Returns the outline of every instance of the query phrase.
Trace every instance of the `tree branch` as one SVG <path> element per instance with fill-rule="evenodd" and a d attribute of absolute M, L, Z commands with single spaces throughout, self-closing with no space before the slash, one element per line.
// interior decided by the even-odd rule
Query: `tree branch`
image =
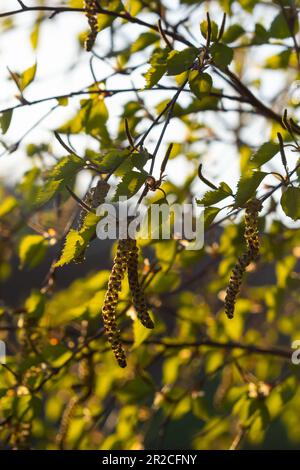
<path fill-rule="evenodd" d="M 55 15 L 62 13 L 75 13 L 73 12 L 85 13 L 88 9 L 83 8 L 46 6 L 37 6 L 35 7 L 31 6 L 29 7 L 22 4 L 22 8 L 1 13 L 0 14 L 0 18 L 8 17 L 27 12 L 48 12 L 52 13 L 52 17 Z M 159 26 L 149 23 L 136 17 L 131 16 L 126 10 L 124 13 L 106 9 L 99 6 L 97 9 L 99 14 L 107 15 L 115 18 L 119 18 L 131 23 L 140 25 L 155 31 L 160 34 Z M 166 36 L 168 36 L 190 47 L 195 47 L 193 44 L 181 35 L 175 32 L 169 31 L 162 29 L 161 32 Z"/>
<path fill-rule="evenodd" d="M 268 348 L 250 345 L 245 344 L 236 342 L 220 342 L 209 339 L 204 339 L 199 341 L 191 342 L 184 342 L 176 343 L 171 341 L 167 342 L 166 340 L 156 339 L 152 339 L 150 340 L 145 340 L 143 344 L 164 346 L 166 348 L 191 348 L 210 347 L 219 349 L 236 350 L 234 349 L 242 350 L 246 351 L 251 354 L 268 355 L 279 357 L 285 359 L 291 359 L 292 350 L 288 350 L 280 347 Z M 126 344 L 132 344 L 133 342 L 129 340 L 123 339 L 121 340 Z"/>

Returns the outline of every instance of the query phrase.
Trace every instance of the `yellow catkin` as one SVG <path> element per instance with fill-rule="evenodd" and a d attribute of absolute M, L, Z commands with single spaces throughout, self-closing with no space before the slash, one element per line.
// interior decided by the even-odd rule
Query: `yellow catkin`
<path fill-rule="evenodd" d="M 66 406 L 63 413 L 61 420 L 59 429 L 58 433 L 56 437 L 56 443 L 58 447 L 62 450 L 64 450 L 68 432 L 69 430 L 70 424 L 74 416 L 77 407 L 79 403 L 79 397 L 77 396 L 73 396 L 69 401 Z"/>
<path fill-rule="evenodd" d="M 30 448 L 30 439 L 32 427 L 32 423 L 30 422 L 23 422 L 21 421 L 16 424 L 12 433 L 10 437 L 10 443 L 13 449 L 16 450 L 29 450 Z"/>
<path fill-rule="evenodd" d="M 21 354 L 28 355 L 32 353 L 39 354 L 42 347 L 42 336 L 37 323 L 36 319 L 29 317 L 27 313 L 20 316 L 19 325 L 19 332 L 18 336 L 21 347 Z"/>
<path fill-rule="evenodd" d="M 133 301 L 133 304 L 136 310 L 138 318 L 143 325 L 147 328 L 152 329 L 154 328 L 154 324 L 149 314 L 146 300 L 143 289 L 141 288 L 138 277 L 138 250 L 136 240 L 130 240 L 131 248 L 129 252 L 128 265 L 128 279 Z"/>
<path fill-rule="evenodd" d="M 90 352 L 80 360 L 78 367 L 78 373 L 82 388 L 81 395 L 80 393 L 79 399 L 80 403 L 81 403 L 88 399 L 92 395 L 94 386 L 95 376 L 95 372 L 93 356 Z"/>
<path fill-rule="evenodd" d="M 56 437 L 56 443 L 58 447 L 62 450 L 64 450 L 68 434 L 72 420 L 73 419 L 78 406 L 85 401 L 90 397 L 93 391 L 94 381 L 94 369 L 93 356 L 90 352 L 88 355 L 82 357 L 79 362 L 78 367 L 78 374 L 80 381 L 81 388 L 81 392 L 77 395 L 71 397 L 66 406 L 63 412 L 60 424 L 59 430 Z"/>
<path fill-rule="evenodd" d="M 146 328 L 153 329 L 154 325 L 152 320 L 149 314 L 145 297 L 143 290 L 139 282 L 138 275 L 138 250 L 136 240 L 130 239 L 119 240 L 116 254 L 114 260 L 112 270 L 109 278 L 108 287 L 105 297 L 102 312 L 105 331 L 114 354 L 120 367 L 126 367 L 126 359 L 125 352 L 122 345 L 120 337 L 120 331 L 117 325 L 116 318 L 116 310 L 122 281 L 127 270 L 129 285 L 132 296 L 134 306 L 137 312 L 137 317 Z"/>
<path fill-rule="evenodd" d="M 85 42 L 85 47 L 87 51 L 91 51 L 94 45 L 98 32 L 97 10 L 97 4 L 95 0 L 85 0 L 84 3 L 84 7 L 87 11 L 86 10 L 86 14 L 90 28 L 90 31 L 87 38 Z"/>
<path fill-rule="evenodd" d="M 120 331 L 117 325 L 116 318 L 116 309 L 121 288 L 121 284 L 125 274 L 127 267 L 128 253 L 130 249 L 130 244 L 128 240 L 119 240 L 116 254 L 114 260 L 112 270 L 109 279 L 108 288 L 106 293 L 102 310 L 105 331 L 114 354 L 120 367 L 126 367 L 126 356 L 120 338 Z"/>
<path fill-rule="evenodd" d="M 240 256 L 232 271 L 228 287 L 227 286 L 225 301 L 225 313 L 229 319 L 233 319 L 236 299 L 239 292 L 243 277 L 247 267 L 250 263 L 256 261 L 259 256 L 259 243 L 258 220 L 258 215 L 263 206 L 258 199 L 253 199 L 247 203 L 245 213 L 245 227 L 244 236 L 247 246 L 247 251 Z"/>

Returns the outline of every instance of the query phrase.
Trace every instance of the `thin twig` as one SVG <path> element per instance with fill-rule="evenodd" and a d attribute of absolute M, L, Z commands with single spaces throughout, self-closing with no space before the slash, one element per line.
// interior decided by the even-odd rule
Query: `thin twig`
<path fill-rule="evenodd" d="M 55 16 L 62 13 L 73 13 L 75 12 L 84 13 L 89 10 L 84 8 L 74 7 L 69 7 L 39 6 L 27 6 L 23 8 L 0 13 L 0 18 L 8 17 L 23 13 L 37 11 L 44 12 L 48 12 L 52 13 L 51 17 L 53 18 Z M 147 22 L 135 16 L 136 17 L 131 16 L 127 10 L 125 13 L 121 12 L 113 11 L 100 7 L 97 8 L 98 13 L 110 16 L 114 18 L 119 18 L 126 21 L 130 23 L 137 24 L 159 33 L 159 29 L 157 25 Z M 190 47 L 194 47 L 194 44 L 189 41 L 185 38 L 179 34 L 171 31 L 163 30 L 164 34 Z"/>
<path fill-rule="evenodd" d="M 144 341 L 144 344 L 153 345 L 159 345 L 169 349 L 174 348 L 176 349 L 181 348 L 193 348 L 210 347 L 220 349 L 230 350 L 234 349 L 238 349 L 246 351 L 249 353 L 254 354 L 269 355 L 278 357 L 290 360 L 292 352 L 291 350 L 280 348 L 279 347 L 269 348 L 256 346 L 235 342 L 220 342 L 209 339 L 205 339 L 193 342 L 178 342 L 172 341 L 168 342 L 162 339 L 150 339 Z M 133 341 L 125 339 L 121 340 L 126 344 L 132 344 Z"/>

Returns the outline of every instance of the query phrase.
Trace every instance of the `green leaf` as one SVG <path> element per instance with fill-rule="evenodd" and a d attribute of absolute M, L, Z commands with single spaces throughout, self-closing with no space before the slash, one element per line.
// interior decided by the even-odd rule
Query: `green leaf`
<path fill-rule="evenodd" d="M 33 81 L 35 77 L 37 68 L 37 63 L 34 64 L 34 65 L 27 69 L 22 73 L 18 79 L 18 86 L 21 92 L 23 92 Z"/>
<path fill-rule="evenodd" d="M 258 401 L 257 405 L 254 407 L 253 405 L 254 412 L 252 416 L 251 417 L 252 419 L 250 420 L 251 424 L 249 434 L 252 439 L 257 439 L 262 440 L 264 435 L 263 433 L 269 424 L 270 420 L 270 416 L 267 408 L 264 402 L 262 401 Z"/>
<path fill-rule="evenodd" d="M 232 195 L 233 194 L 231 189 L 229 185 L 225 182 L 221 182 L 219 186 L 220 186 L 221 189 L 230 195 Z"/>
<path fill-rule="evenodd" d="M 144 49 L 150 45 L 156 42 L 160 39 L 158 35 L 154 33 L 149 32 L 145 32 L 140 35 L 134 42 L 131 47 L 131 52 L 134 53 Z"/>
<path fill-rule="evenodd" d="M 85 244 L 86 244 L 90 241 L 91 237 L 95 232 L 97 223 L 99 222 L 100 218 L 100 217 L 95 214 L 91 212 L 88 212 L 86 216 L 83 224 L 79 232 L 82 237 L 83 237 Z"/>
<path fill-rule="evenodd" d="M 267 142 L 263 144 L 251 158 L 251 162 L 256 168 L 262 165 L 272 159 L 279 151 L 279 145 L 275 143 L 271 142 Z"/>
<path fill-rule="evenodd" d="M 31 422 L 33 418 L 36 418 L 41 415 L 42 411 L 42 404 L 41 399 L 32 395 L 28 393 L 29 394 L 22 395 L 18 397 L 15 397 L 15 401 L 13 407 L 12 407 L 14 411 L 16 419 L 20 422 L 27 423 Z"/>
<path fill-rule="evenodd" d="M 268 32 L 264 27 L 264 26 L 258 23 L 255 26 L 255 33 L 254 37 L 252 41 L 253 44 L 264 44 L 269 42 L 269 40 L 270 36 Z"/>
<path fill-rule="evenodd" d="M 52 170 L 49 173 L 47 183 L 41 186 L 38 190 L 36 201 L 36 205 L 41 205 L 47 203 L 58 191 L 62 189 L 65 185 L 70 183 L 76 175 L 79 170 L 84 166 L 86 162 L 82 159 L 74 155 L 69 155 L 61 159 L 58 164 L 54 166 Z"/>
<path fill-rule="evenodd" d="M 54 267 L 60 267 L 64 265 L 68 264 L 73 261 L 80 256 L 84 248 L 84 242 L 83 238 L 80 233 L 73 229 L 71 229 L 67 235 L 66 238 L 63 250 L 59 259 L 56 263 Z"/>
<path fill-rule="evenodd" d="M 80 101 L 81 106 L 80 110 L 69 120 L 57 130 L 58 133 L 71 134 L 77 134 L 85 130 L 87 134 L 91 134 L 96 137 L 100 137 L 101 143 L 105 146 L 107 146 L 111 143 L 109 134 L 106 125 L 108 118 L 108 111 L 104 100 L 98 96 L 95 98 Z"/>
<path fill-rule="evenodd" d="M 103 99 L 99 99 L 98 97 L 88 101 L 90 106 L 87 107 L 86 114 L 84 122 L 87 133 L 92 133 L 95 131 L 101 134 L 101 128 L 107 121 L 109 116 L 107 108 Z"/>
<path fill-rule="evenodd" d="M 232 195 L 232 191 L 226 183 L 221 183 L 218 189 L 214 190 L 207 191 L 201 199 L 197 199 L 197 203 L 206 206 L 210 206 L 221 201 L 222 200 Z"/>
<path fill-rule="evenodd" d="M 13 211 L 18 205 L 18 203 L 15 197 L 11 196 L 7 196 L 0 204 L 0 217 L 3 217 Z"/>
<path fill-rule="evenodd" d="M 287 287 L 287 282 L 291 273 L 293 270 L 297 261 L 295 256 L 290 255 L 283 258 L 277 261 L 276 266 L 276 270 L 277 286 L 283 289 Z"/>
<path fill-rule="evenodd" d="M 222 41 L 227 44 L 235 41 L 241 36 L 245 33 L 245 31 L 243 27 L 241 25 L 237 24 L 233 24 L 226 30 L 222 37 Z"/>
<path fill-rule="evenodd" d="M 169 52 L 169 48 L 163 49 L 156 49 L 148 62 L 152 65 L 144 75 L 146 82 L 146 88 L 151 88 L 157 84 L 162 77 L 167 71 L 167 59 Z"/>
<path fill-rule="evenodd" d="M 2 132 L 4 135 L 8 130 L 12 119 L 13 111 L 14 110 L 11 110 L 1 113 L 0 118 L 0 124 Z"/>
<path fill-rule="evenodd" d="M 64 107 L 68 106 L 69 102 L 69 101 L 68 97 L 60 97 L 62 98 L 57 98 L 58 103 L 59 105 Z"/>
<path fill-rule="evenodd" d="M 142 108 L 140 103 L 135 101 L 128 101 L 124 106 L 122 116 L 127 118 L 134 117 L 138 111 L 140 111 Z"/>
<path fill-rule="evenodd" d="M 211 21 L 211 41 L 216 41 L 216 40 L 218 36 L 218 26 L 216 22 L 215 21 Z M 205 20 L 201 22 L 200 26 L 200 30 L 202 35 L 205 39 L 207 38 L 208 24 L 207 20 Z"/>
<path fill-rule="evenodd" d="M 148 161 L 151 157 L 151 155 L 146 149 L 142 149 L 137 153 L 133 153 L 129 159 L 130 160 L 132 161 L 134 167 L 140 170 L 142 170 Z"/>
<path fill-rule="evenodd" d="M 52 199 L 57 192 L 63 187 L 63 180 L 53 180 L 51 179 L 46 182 L 46 184 L 38 188 L 35 203 L 37 206 L 45 204 Z"/>
<path fill-rule="evenodd" d="M 37 266 L 44 258 L 47 251 L 48 244 L 44 237 L 39 235 L 26 235 L 21 241 L 19 248 L 19 256 L 21 263 L 22 269 L 25 265 L 31 268 Z"/>
<path fill-rule="evenodd" d="M 162 65 L 154 65 L 156 66 L 151 66 L 147 72 L 144 75 L 146 82 L 146 87 L 144 88 L 151 88 L 155 86 L 166 72 L 166 66 Z"/>
<path fill-rule="evenodd" d="M 283 405 L 290 401 L 295 395 L 297 391 L 298 385 L 297 380 L 295 376 L 291 376 L 293 377 L 290 377 L 286 380 L 280 385 L 279 384 L 278 390 L 277 390 L 280 395 L 282 401 L 282 405 Z"/>
<path fill-rule="evenodd" d="M 83 122 L 87 134 L 100 137 L 101 143 L 104 147 L 109 146 L 111 142 L 109 134 L 106 125 L 109 116 L 107 107 L 103 99 L 98 97 L 90 101 L 90 105 L 86 108 L 86 113 Z"/>
<path fill-rule="evenodd" d="M 130 198 L 137 193 L 144 183 L 148 175 L 146 172 L 140 172 L 132 171 L 126 174 L 125 175 L 122 180 L 117 187 L 117 189 L 113 199 L 116 201 L 120 196 L 126 196 Z"/>
<path fill-rule="evenodd" d="M 300 219 L 300 188 L 298 187 L 288 187 L 284 193 L 282 194 L 280 202 L 283 210 L 286 215 L 295 221 Z"/>
<path fill-rule="evenodd" d="M 121 1 L 119 0 L 101 0 L 101 6 L 111 11 L 116 13 L 120 12 L 124 9 Z M 112 15 L 108 15 L 102 14 L 98 16 L 98 27 L 99 31 L 102 31 L 108 27 L 111 26 L 114 21 L 115 21 L 116 17 Z"/>
<path fill-rule="evenodd" d="M 36 182 L 40 175 L 41 171 L 38 167 L 33 167 L 22 176 L 21 182 L 17 186 L 17 193 L 21 195 L 23 202 L 27 204 L 31 207 L 36 204 L 37 193 L 39 189 Z"/>
<path fill-rule="evenodd" d="M 109 150 L 98 158 L 92 160 L 96 163 L 99 170 L 107 172 L 114 172 L 116 175 L 123 176 L 124 169 L 129 169 L 134 167 L 133 162 L 130 163 L 131 157 L 130 151 L 126 150 L 113 149 Z"/>
<path fill-rule="evenodd" d="M 52 367 L 59 368 L 63 366 L 70 358 L 72 355 L 72 351 L 63 344 L 59 343 L 60 344 L 53 345 L 49 344 L 44 348 L 42 352 L 44 357 L 46 357 L 48 362 L 50 363 Z"/>
<path fill-rule="evenodd" d="M 191 399 L 191 410 L 194 416 L 199 419 L 203 421 L 207 421 L 209 419 L 209 415 L 208 411 L 209 407 L 208 403 L 207 398 L 202 396 L 198 396 L 197 394 L 192 394 Z"/>
<path fill-rule="evenodd" d="M 200 99 L 204 96 L 210 93 L 212 86 L 212 79 L 210 75 L 206 73 L 200 73 L 197 71 L 193 71 L 190 73 L 189 80 L 189 85 L 192 92 Z"/>
<path fill-rule="evenodd" d="M 180 369 L 180 360 L 177 354 L 176 356 L 167 357 L 164 361 L 162 370 L 163 374 L 163 383 L 166 384 L 174 384 L 178 378 L 178 376 Z"/>
<path fill-rule="evenodd" d="M 83 131 L 84 129 L 84 120 L 86 116 L 86 109 L 89 104 L 90 100 L 82 100 L 81 103 L 81 107 L 79 111 L 70 119 L 64 124 L 57 129 L 57 132 L 63 134 L 77 134 Z"/>
<path fill-rule="evenodd" d="M 167 71 L 169 76 L 178 75 L 182 73 L 190 68 L 194 62 L 198 54 L 198 49 L 190 47 L 180 51 L 171 51 L 168 56 L 167 63 Z"/>
<path fill-rule="evenodd" d="M 257 189 L 267 174 L 264 172 L 256 171 L 254 172 L 250 172 L 241 177 L 238 183 L 236 196 L 235 197 L 235 207 L 241 207 L 250 199 L 254 196 Z"/>
<path fill-rule="evenodd" d="M 30 297 L 26 299 L 25 306 L 27 313 L 30 317 L 31 318 L 39 318 L 43 315 L 45 307 L 45 295 L 41 293 L 41 292 L 37 290 L 33 290 L 31 293 Z"/>
<path fill-rule="evenodd" d="M 127 381 L 117 392 L 118 399 L 122 402 L 128 404 L 132 403 L 136 405 L 138 402 L 149 399 L 154 393 L 155 389 L 151 376 L 147 373 L 143 371 L 143 375 Z M 146 377 L 146 379 L 143 380 L 143 377 Z"/>
<path fill-rule="evenodd" d="M 37 144 L 36 144 L 31 143 L 26 146 L 26 152 L 29 157 L 38 156 L 40 157 L 42 153 L 48 153 L 50 149 L 49 145 L 45 143 Z"/>
<path fill-rule="evenodd" d="M 274 70 L 279 69 L 286 69 L 289 65 L 292 52 L 291 50 L 286 50 L 271 56 L 266 59 L 265 66 L 266 68 Z"/>
<path fill-rule="evenodd" d="M 215 43 L 210 49 L 211 54 L 215 64 L 220 67 L 224 67 L 228 66 L 231 62 L 233 58 L 233 50 L 229 47 L 224 44 L 220 43 Z"/>
<path fill-rule="evenodd" d="M 197 99 L 192 101 L 192 103 L 183 109 L 182 108 L 178 110 L 177 116 L 184 116 L 192 113 L 196 113 L 203 110 L 214 110 L 218 107 L 218 103 L 220 99 L 219 97 L 208 95 L 202 95 L 204 96 L 200 99 L 202 100 Z M 211 92 L 218 92 L 220 91 L 213 88 L 212 88 Z"/>
<path fill-rule="evenodd" d="M 81 169 L 85 165 L 85 161 L 81 158 L 74 155 L 69 155 L 62 158 L 52 170 L 49 175 L 49 178 L 56 180 L 64 179 L 66 183 L 70 178 L 74 177 L 77 171 Z"/>

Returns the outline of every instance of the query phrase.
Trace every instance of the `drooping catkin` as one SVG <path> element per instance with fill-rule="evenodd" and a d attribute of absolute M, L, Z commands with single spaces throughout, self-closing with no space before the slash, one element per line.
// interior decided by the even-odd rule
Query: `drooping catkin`
<path fill-rule="evenodd" d="M 83 200 L 86 205 L 92 209 L 96 209 L 104 202 L 108 192 L 111 186 L 104 180 L 99 180 L 96 185 L 88 190 Z M 79 214 L 77 227 L 77 231 L 80 231 L 84 224 L 84 221 L 87 214 L 87 210 L 83 208 Z"/>
<path fill-rule="evenodd" d="M 104 202 L 108 192 L 110 188 L 110 186 L 106 181 L 101 179 L 97 182 L 96 186 L 93 187 L 88 190 L 83 200 L 84 203 L 91 209 L 96 209 Z M 84 226 L 85 220 L 89 213 L 88 213 L 86 209 L 82 208 L 79 214 L 77 226 L 78 233 Z M 78 264 L 83 262 L 85 259 L 85 251 L 81 252 L 75 259 L 74 257 L 74 262 Z"/>
<path fill-rule="evenodd" d="M 154 329 L 154 324 L 148 312 L 147 304 L 144 292 L 140 285 L 138 277 L 138 250 L 136 240 L 131 239 L 130 242 L 131 248 L 129 252 L 128 265 L 127 269 L 128 273 L 128 279 L 133 301 L 133 304 L 137 313 L 137 316 L 143 326 L 150 329 Z"/>
<path fill-rule="evenodd" d="M 120 331 L 117 325 L 116 318 L 116 309 L 122 282 L 127 268 L 128 253 L 130 249 L 130 245 L 129 240 L 119 240 L 116 253 L 113 264 L 112 270 L 109 278 L 108 287 L 105 297 L 102 312 L 105 331 L 114 354 L 120 367 L 124 368 L 127 365 L 125 352 L 121 343 L 120 335 Z"/>
<path fill-rule="evenodd" d="M 227 286 L 225 301 L 225 313 L 229 319 L 233 319 L 236 299 L 239 292 L 243 277 L 247 267 L 252 262 L 257 260 L 259 256 L 259 243 L 258 220 L 258 215 L 262 207 L 262 202 L 255 198 L 249 201 L 246 206 L 245 213 L 245 227 L 244 236 L 247 246 L 247 251 L 240 256 L 232 271 L 228 287 Z"/>
<path fill-rule="evenodd" d="M 30 448 L 30 440 L 32 428 L 32 423 L 30 422 L 25 422 L 19 421 L 21 422 L 16 423 L 14 427 L 14 429 L 10 437 L 10 443 L 14 451 L 15 450 L 29 450 Z"/>
<path fill-rule="evenodd" d="M 97 10 L 97 4 L 95 0 L 85 0 L 84 3 L 84 7 L 87 11 L 86 10 L 86 14 L 90 28 L 90 31 L 87 38 L 85 42 L 85 47 L 87 51 L 91 51 L 93 47 L 99 30 L 98 31 Z"/>
<path fill-rule="evenodd" d="M 127 270 L 129 285 L 132 296 L 133 304 L 136 310 L 138 319 L 146 328 L 153 329 L 154 325 L 152 320 L 149 314 L 145 297 L 143 290 L 139 282 L 138 275 L 138 250 L 136 240 L 128 238 L 119 240 L 116 253 L 113 264 L 112 270 L 109 278 L 108 287 L 105 297 L 102 312 L 105 331 L 112 348 L 114 354 L 120 367 L 126 367 L 126 358 L 120 337 L 120 331 L 116 322 L 116 309 L 121 288 L 121 283 Z"/>
<path fill-rule="evenodd" d="M 77 396 L 73 396 L 68 402 L 63 412 L 63 413 L 60 424 L 59 430 L 56 437 L 56 443 L 60 450 L 64 450 L 65 447 L 65 443 L 71 422 L 73 418 L 76 411 L 76 409 L 79 403 L 79 397 Z"/>

